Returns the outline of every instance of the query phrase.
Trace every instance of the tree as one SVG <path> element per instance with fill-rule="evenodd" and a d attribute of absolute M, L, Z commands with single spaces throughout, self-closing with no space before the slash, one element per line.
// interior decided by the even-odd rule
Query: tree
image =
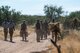
<path fill-rule="evenodd" d="M 50 20 L 54 19 L 59 18 L 63 12 L 61 5 L 60 7 L 54 6 L 50 5 L 52 6 L 46 5 L 44 7 L 44 13 L 46 14 L 46 18 L 47 16 Z"/>
<path fill-rule="evenodd" d="M 14 8 L 13 10 L 12 8 L 11 13 L 11 19 L 15 21 L 14 22 L 18 23 L 21 19 L 21 12 L 17 11 L 16 13 Z"/>
<path fill-rule="evenodd" d="M 17 23 L 21 18 L 21 12 L 17 11 L 15 11 L 15 9 L 10 10 L 10 6 L 1 6 L 0 9 L 0 26 L 1 24 L 4 20 L 8 20 L 12 19 L 13 21 Z"/>
<path fill-rule="evenodd" d="M 58 9 L 57 7 L 57 11 L 56 11 L 58 16 L 59 18 L 62 13 L 63 13 L 61 5 Z"/>
<path fill-rule="evenodd" d="M 76 12 L 71 12 L 69 16 L 71 18 L 69 19 L 78 18 L 80 19 L 80 11 L 74 11 Z"/>

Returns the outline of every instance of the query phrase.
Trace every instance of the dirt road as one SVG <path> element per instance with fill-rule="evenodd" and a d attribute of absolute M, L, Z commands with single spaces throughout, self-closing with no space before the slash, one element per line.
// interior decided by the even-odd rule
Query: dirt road
<path fill-rule="evenodd" d="M 8 41 L 3 41 L 3 39 L 0 39 L 0 53 L 46 53 L 46 51 L 49 51 L 47 53 L 57 53 L 57 51 L 56 48 L 51 43 L 49 39 L 46 40 L 43 40 L 39 43 L 36 42 L 36 35 L 35 32 L 32 32 L 29 34 L 29 36 L 28 36 L 28 42 L 23 42 L 23 41 L 21 41 L 21 37 L 18 36 L 13 38 L 13 40 L 15 43 L 12 43 Z M 61 51 L 62 53 L 73 53 L 74 52 L 74 53 L 80 53 L 80 37 L 79 34 L 80 34 L 80 31 L 75 31 L 76 30 L 70 32 L 70 34 L 68 36 L 65 37 L 64 38 L 63 40 L 61 40 L 58 42 L 61 45 Z M 19 34 L 17 34 L 17 33 L 19 33 L 18 31 L 17 33 L 14 33 L 14 37 L 16 34 L 19 35 Z M 49 48 L 53 48 L 53 49 L 51 49 L 52 52 L 49 52 L 50 51 Z M 50 38 L 49 36 L 48 38 Z M 49 47 L 50 45 L 51 47 Z M 0 35 L 1 36 L 1 34 Z M 3 34 L 2 34 L 3 35 Z M 52 46 L 51 45 L 52 45 Z"/>
<path fill-rule="evenodd" d="M 40 52 L 45 49 L 47 49 L 47 47 L 50 43 L 51 44 L 49 40 L 43 40 L 39 43 L 36 42 L 36 34 L 35 33 L 31 33 L 28 38 L 28 42 L 25 42 L 21 41 L 21 37 L 14 37 L 13 40 L 15 43 L 12 43 L 8 41 L 7 42 L 2 40 L 0 40 L 0 53 L 27 53 L 36 52 Z"/>

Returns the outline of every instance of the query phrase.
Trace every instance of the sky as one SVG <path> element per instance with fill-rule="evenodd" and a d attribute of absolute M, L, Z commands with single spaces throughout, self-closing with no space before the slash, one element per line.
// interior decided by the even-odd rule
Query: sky
<path fill-rule="evenodd" d="M 55 5 L 59 7 L 59 6 L 63 6 L 62 7 L 64 11 L 69 13 L 75 11 L 79 11 L 80 9 L 80 0 L 0 0 L 0 6 L 5 5 L 3 6 L 9 5 L 7 6 L 11 6 L 11 9 L 16 9 L 16 11 L 20 11 L 22 14 L 33 15 L 45 15 L 43 10 L 45 5 L 51 5 L 55 6 Z"/>

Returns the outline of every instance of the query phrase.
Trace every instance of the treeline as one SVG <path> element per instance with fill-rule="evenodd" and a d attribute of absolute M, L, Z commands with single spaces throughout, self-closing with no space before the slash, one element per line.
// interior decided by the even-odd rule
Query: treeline
<path fill-rule="evenodd" d="M 41 16 L 35 15 L 34 16 L 28 15 L 24 15 L 20 13 L 22 12 L 18 11 L 14 10 L 16 9 L 11 9 L 10 6 L 1 6 L 0 9 L 0 26 L 4 20 L 10 20 L 11 19 L 17 24 L 21 23 L 23 20 L 27 21 L 29 25 L 34 24 L 37 19 L 41 19 L 41 20 L 45 18 L 45 16 Z"/>
<path fill-rule="evenodd" d="M 12 19 L 14 22 L 18 22 L 19 21 L 21 16 L 21 12 L 17 11 L 15 11 L 15 9 L 10 10 L 10 6 L 1 6 L 0 9 L 0 26 L 4 20 L 8 20 Z"/>
<path fill-rule="evenodd" d="M 73 11 L 75 12 L 71 12 L 67 17 L 68 20 L 72 20 L 74 18 L 78 18 L 80 21 L 80 11 Z"/>
<path fill-rule="evenodd" d="M 45 20 L 47 18 L 45 16 L 33 15 L 35 16 L 27 15 L 21 15 L 21 21 L 18 23 L 20 23 L 24 20 L 26 20 L 28 23 L 28 25 L 33 25 L 36 21 L 37 20 Z"/>
<path fill-rule="evenodd" d="M 0 25 L 1 25 L 3 21 L 7 19 L 8 20 L 12 19 L 16 24 L 22 23 L 22 21 L 26 20 L 27 21 L 29 25 L 31 25 L 35 23 L 37 19 L 42 20 L 48 19 L 46 20 L 51 21 L 52 19 L 56 19 L 55 20 L 60 22 L 63 23 L 69 22 L 71 20 L 75 18 L 76 18 L 80 19 L 80 11 L 71 12 L 69 15 L 65 16 L 61 15 L 64 14 L 63 8 L 61 6 L 59 7 L 50 5 L 46 5 L 45 4 L 44 9 L 45 16 L 35 15 L 31 16 L 33 15 L 24 15 L 20 13 L 22 12 L 18 11 L 14 10 L 16 9 L 11 9 L 11 7 L 9 6 L 1 6 L 0 9 Z"/>

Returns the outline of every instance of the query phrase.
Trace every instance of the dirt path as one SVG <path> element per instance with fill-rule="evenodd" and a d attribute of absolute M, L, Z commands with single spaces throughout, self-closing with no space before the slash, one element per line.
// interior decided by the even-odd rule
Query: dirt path
<path fill-rule="evenodd" d="M 21 37 L 14 37 L 13 40 L 15 43 L 12 43 L 8 41 L 7 42 L 2 40 L 0 40 L 0 53 L 28 53 L 36 51 L 41 51 L 45 49 L 46 49 L 46 48 L 50 43 L 50 41 L 48 40 L 43 40 L 39 43 L 36 42 L 36 34 L 35 33 L 31 33 L 28 38 L 29 42 L 25 42 L 21 41 Z"/>
<path fill-rule="evenodd" d="M 52 46 L 48 48 L 52 48 L 54 49 L 51 49 L 52 53 L 57 53 L 57 52 L 56 48 L 52 45 L 51 44 L 50 40 L 49 39 L 45 40 L 43 40 L 39 43 L 36 42 L 36 34 L 33 32 L 29 34 L 28 39 L 30 41 L 26 42 L 21 41 L 21 37 L 17 36 L 19 37 L 14 37 L 13 40 L 15 43 L 12 43 L 8 41 L 7 42 L 2 40 L 0 40 L 0 53 L 30 53 L 34 52 L 39 53 L 43 51 L 47 51 L 48 47 L 47 49 L 47 47 L 51 45 Z M 69 53 L 73 48 L 75 53 L 75 49 L 77 53 L 79 53 L 80 51 L 80 47 L 79 49 L 80 45 L 80 41 L 79 43 L 80 39 L 80 35 L 79 37 L 80 31 L 77 31 L 75 30 L 73 31 L 68 32 L 71 33 L 69 35 L 71 36 L 68 36 L 64 39 L 58 42 L 61 46 L 61 49 L 62 53 Z M 44 52 L 42 53 L 46 53 L 47 52 Z M 47 53 L 51 53 L 51 52 L 49 52 Z M 17 34 L 16 32 L 15 34 Z M 0 33 L 0 35 L 1 35 L 1 34 Z M 49 38 L 50 38 L 50 37 L 49 36 Z M 72 43 L 73 43 L 73 44 L 72 45 Z M 74 46 L 76 47 L 73 47 Z M 68 48 L 69 48 L 69 49 L 68 50 Z M 49 50 L 48 49 L 48 51 L 49 51 Z M 73 51 L 72 50 L 72 52 L 73 52 Z"/>

